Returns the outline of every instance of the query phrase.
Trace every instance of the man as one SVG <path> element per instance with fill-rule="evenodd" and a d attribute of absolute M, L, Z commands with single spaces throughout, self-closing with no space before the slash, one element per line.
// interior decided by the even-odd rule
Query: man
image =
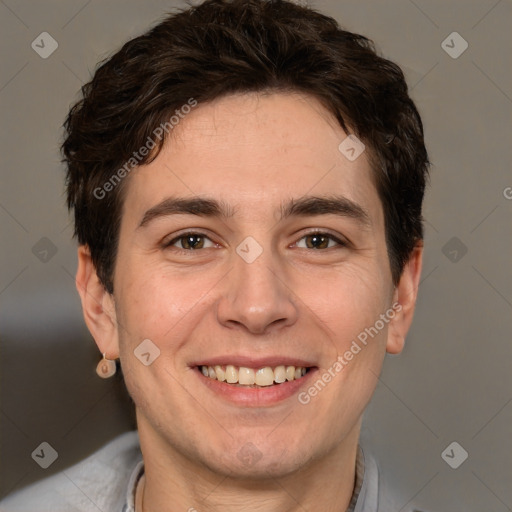
<path fill-rule="evenodd" d="M 358 444 L 362 414 L 373 393 L 386 352 L 399 353 L 412 320 L 422 262 L 421 208 L 428 166 L 421 121 L 398 66 L 376 55 L 367 38 L 341 30 L 333 19 L 287 1 L 209 0 L 168 18 L 146 34 L 132 40 L 99 68 L 68 116 L 63 150 L 67 166 L 68 205 L 74 210 L 76 235 L 79 240 L 77 282 L 86 322 L 103 357 L 98 366 L 99 375 L 112 375 L 117 358 L 136 409 L 138 433 L 122 436 L 80 464 L 6 500 L 4 510 L 27 510 L 27 503 L 38 503 L 37 510 L 173 511 L 397 511 L 387 489 L 379 489 L 376 463 Z"/>

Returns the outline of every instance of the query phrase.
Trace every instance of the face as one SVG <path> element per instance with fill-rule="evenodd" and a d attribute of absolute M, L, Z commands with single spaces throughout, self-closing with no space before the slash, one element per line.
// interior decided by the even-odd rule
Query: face
<path fill-rule="evenodd" d="M 226 475 L 234 471 L 240 476 L 285 475 L 334 451 L 357 430 L 360 417 L 374 390 L 393 325 L 400 313 L 391 308 L 398 294 L 393 285 L 386 246 L 382 206 L 373 182 L 366 152 L 352 162 L 337 148 L 347 136 L 326 110 L 313 97 L 278 93 L 231 96 L 197 107 L 179 122 L 157 159 L 131 173 L 126 189 L 115 273 L 113 307 L 118 326 L 108 347 L 119 353 L 128 390 L 136 403 L 140 435 L 187 461 Z M 222 382 L 237 380 L 258 383 L 262 386 Z M 134 353 L 150 353 L 141 358 L 152 364 L 144 365 Z"/>

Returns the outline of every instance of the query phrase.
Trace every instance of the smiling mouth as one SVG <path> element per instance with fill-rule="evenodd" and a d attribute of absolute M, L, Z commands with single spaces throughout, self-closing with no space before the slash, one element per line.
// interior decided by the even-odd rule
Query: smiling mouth
<path fill-rule="evenodd" d="M 300 379 L 306 375 L 313 367 L 279 365 L 274 367 L 250 368 L 231 365 L 220 365 L 210 366 L 202 365 L 197 367 L 205 377 L 236 386 L 250 388 L 267 387 L 281 384 L 287 382 Z"/>

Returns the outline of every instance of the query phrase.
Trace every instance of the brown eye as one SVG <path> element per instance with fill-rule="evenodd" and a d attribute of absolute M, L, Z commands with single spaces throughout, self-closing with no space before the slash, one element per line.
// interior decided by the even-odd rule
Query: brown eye
<path fill-rule="evenodd" d="M 177 237 L 166 244 L 166 247 L 174 247 L 178 249 L 191 251 L 208 247 L 213 247 L 214 245 L 208 237 L 199 233 L 186 233 L 178 237 Z"/>
<path fill-rule="evenodd" d="M 199 249 L 203 247 L 204 245 L 204 237 L 197 235 L 186 235 L 188 236 L 184 236 L 179 240 L 181 240 L 182 248 L 185 249 Z"/>
<path fill-rule="evenodd" d="M 310 235 L 306 237 L 306 245 L 308 248 L 323 249 L 328 247 L 329 245 L 329 238 L 321 235 L 315 235 L 317 234 L 313 235 Z"/>
<path fill-rule="evenodd" d="M 343 242 L 335 237 L 326 233 L 312 233 L 301 238 L 297 243 L 297 247 L 311 249 L 326 249 L 338 246 L 346 246 Z"/>

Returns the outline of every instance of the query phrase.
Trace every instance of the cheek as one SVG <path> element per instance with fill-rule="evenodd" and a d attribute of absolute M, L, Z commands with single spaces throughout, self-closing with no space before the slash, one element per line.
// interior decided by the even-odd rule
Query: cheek
<path fill-rule="evenodd" d="M 137 272 L 130 270 L 129 266 L 125 267 L 125 273 L 119 281 L 124 285 L 118 289 L 119 300 L 116 300 L 119 321 L 125 332 L 124 341 L 132 345 L 136 345 L 144 339 L 149 338 L 158 346 L 162 347 L 162 353 L 167 352 L 167 345 L 171 345 L 173 352 L 179 348 L 181 340 L 185 339 L 198 320 L 198 316 L 204 313 L 209 304 L 208 291 L 212 289 L 216 281 L 215 276 L 203 275 L 199 278 L 195 274 L 185 275 L 172 272 L 163 265 L 150 265 L 146 264 L 138 266 L 143 270 Z"/>
<path fill-rule="evenodd" d="M 320 319 L 329 325 L 329 331 L 332 337 L 329 349 L 319 374 L 329 374 L 328 379 L 333 382 L 325 396 L 325 403 L 337 404 L 332 411 L 335 424 L 351 424 L 351 415 L 360 415 L 370 399 L 375 388 L 385 355 L 385 350 L 389 317 L 386 322 L 381 320 L 381 316 L 389 310 L 388 290 L 387 281 L 376 274 L 368 275 L 360 273 L 347 272 L 336 282 L 332 282 L 322 301 L 317 303 Z"/>
<path fill-rule="evenodd" d="M 372 326 L 387 309 L 389 292 L 387 282 L 378 270 L 371 271 L 367 269 L 348 267 L 348 266 L 339 271 L 330 273 L 329 277 L 321 280 L 322 284 L 320 291 L 304 287 L 300 295 L 308 306 L 322 322 L 329 327 L 329 331 L 339 350 L 349 343 L 362 331 L 366 328 Z"/>

